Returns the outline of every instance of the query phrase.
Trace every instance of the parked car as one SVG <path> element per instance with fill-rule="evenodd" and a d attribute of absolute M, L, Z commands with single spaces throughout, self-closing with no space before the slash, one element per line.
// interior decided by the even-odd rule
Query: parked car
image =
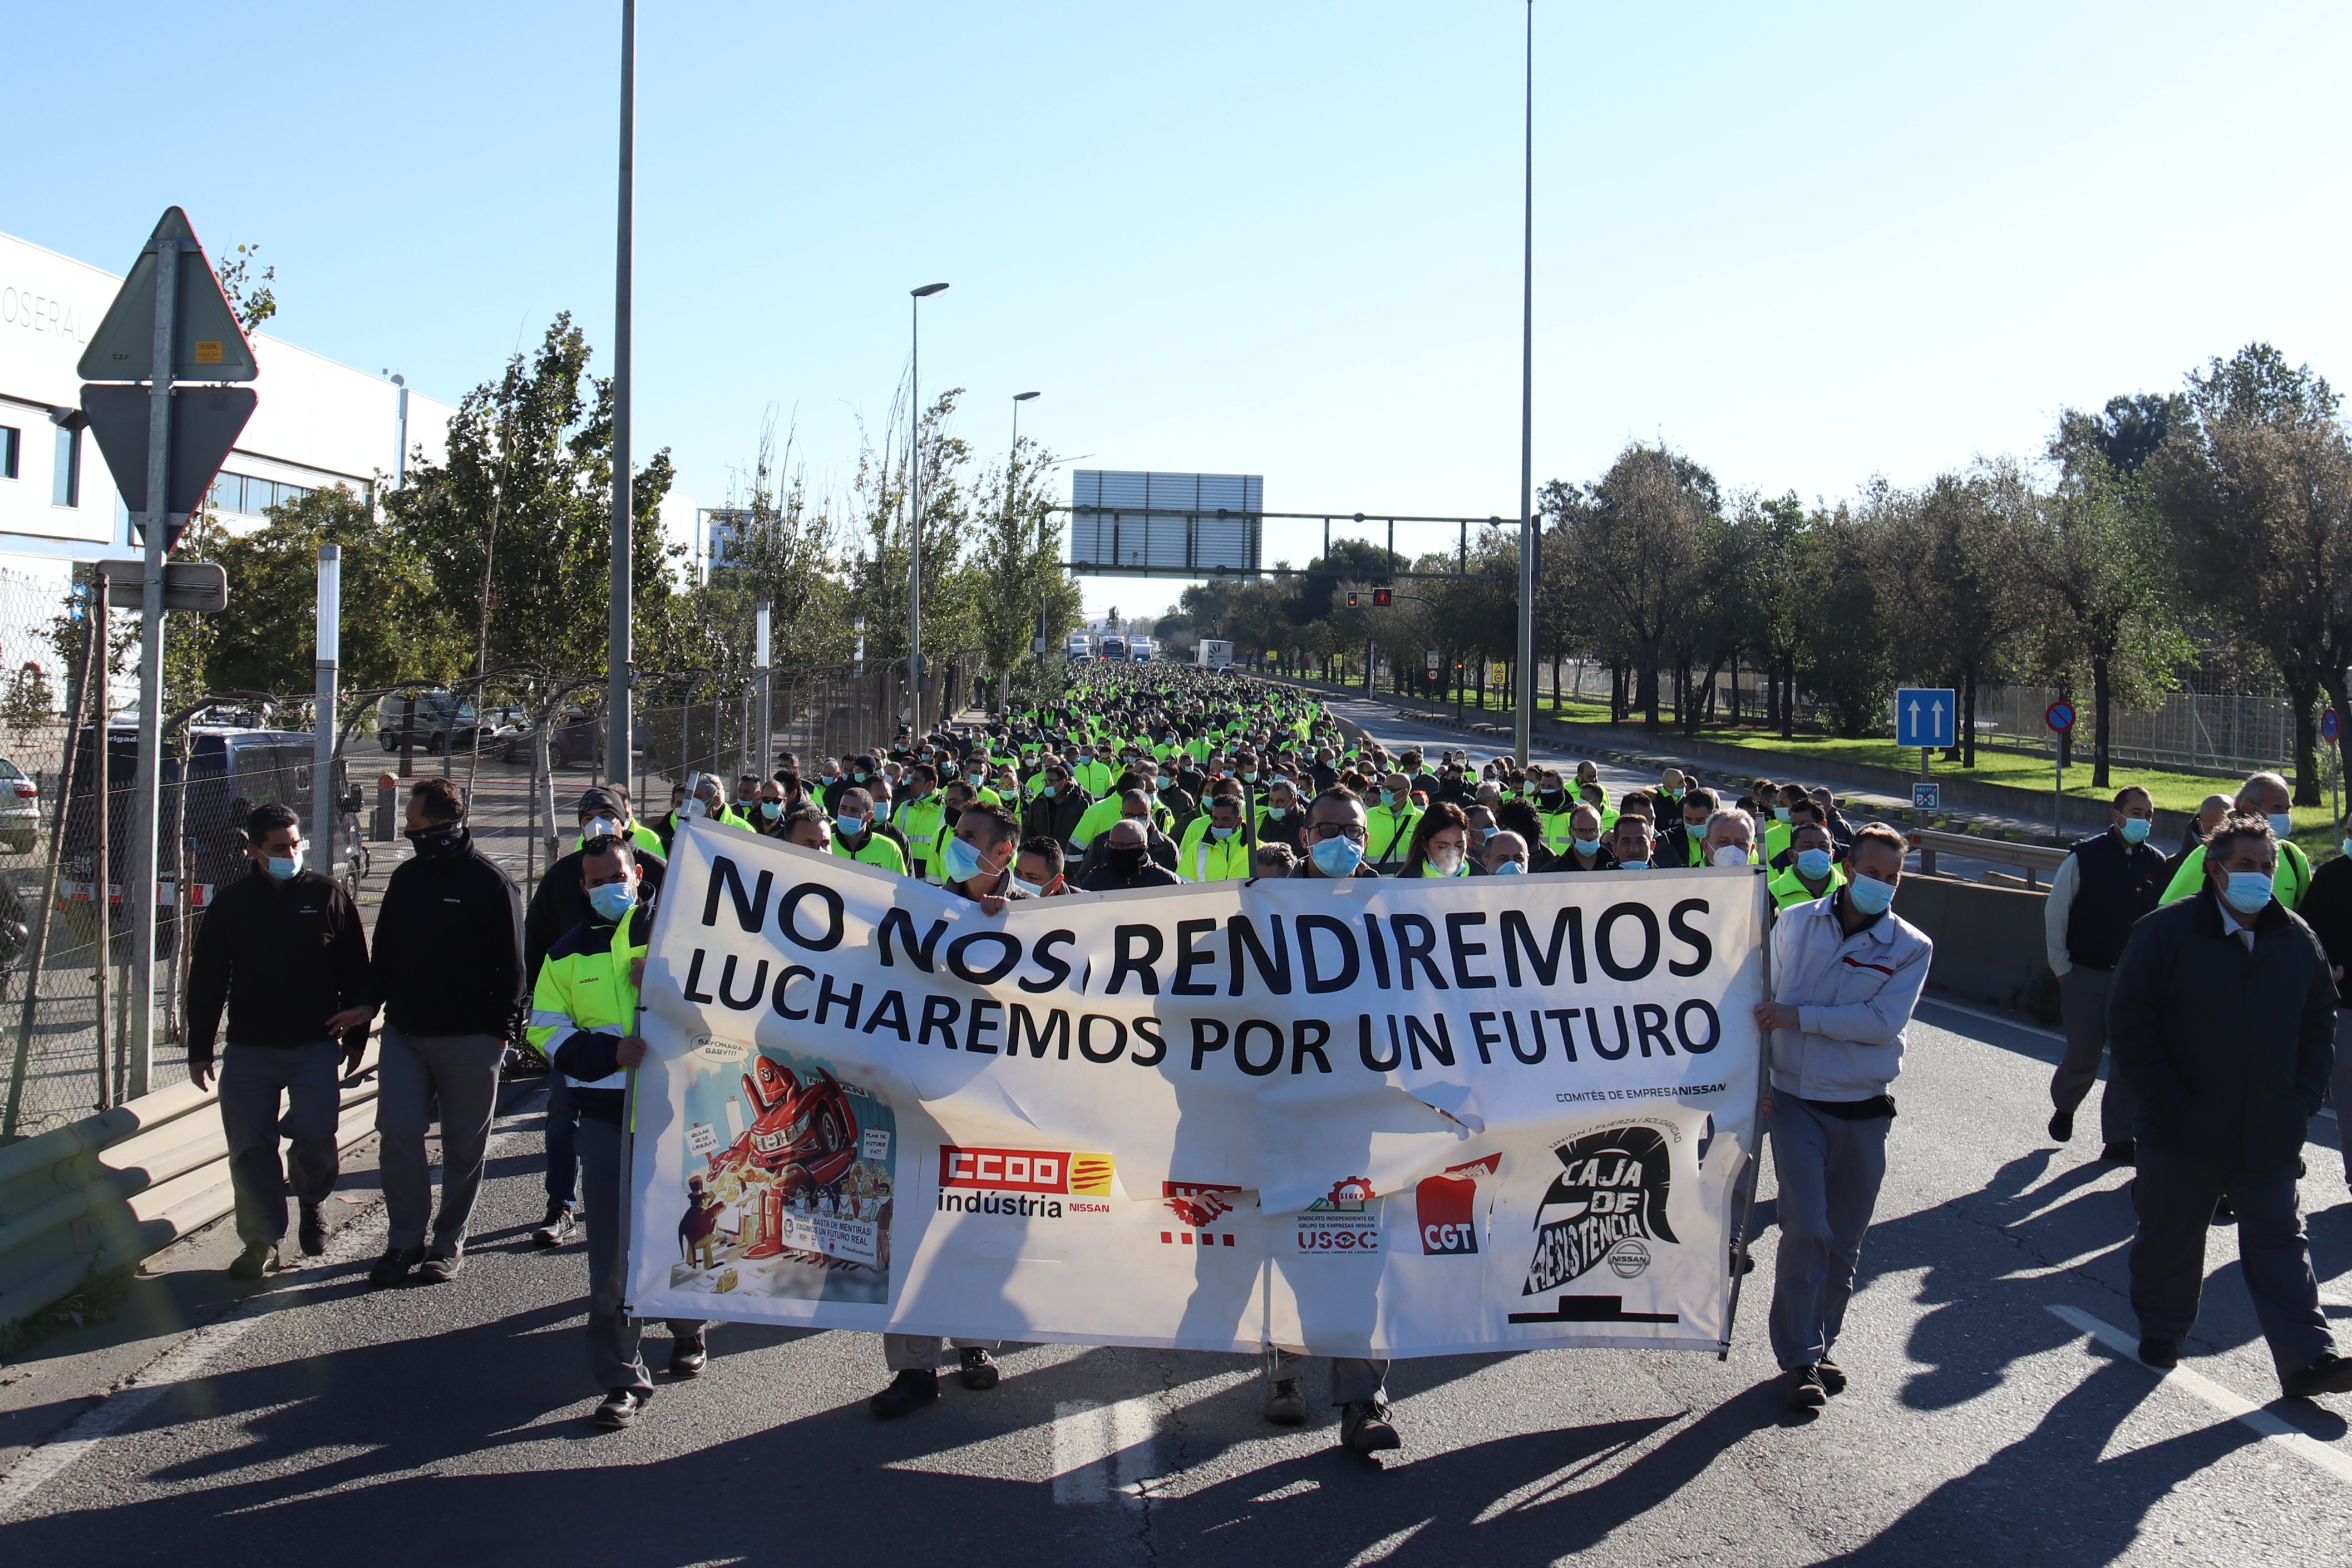
<path fill-rule="evenodd" d="M 33 850 L 40 837 L 38 784 L 25 773 L 9 759 L 0 757 L 0 845 L 17 854 Z"/>
<path fill-rule="evenodd" d="M 476 747 L 489 731 L 472 700 L 443 689 L 386 694 L 377 705 L 377 733 L 384 751 L 400 752 L 404 740 L 415 750 L 429 755 Z"/>

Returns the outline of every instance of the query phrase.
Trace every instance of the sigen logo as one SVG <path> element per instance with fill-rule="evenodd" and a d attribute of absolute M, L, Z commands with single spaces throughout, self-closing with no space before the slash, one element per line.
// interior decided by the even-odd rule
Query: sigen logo
<path fill-rule="evenodd" d="M 1114 1168 L 1113 1157 L 1104 1152 L 1037 1151 L 942 1145 L 940 1152 L 940 1185 L 943 1188 L 978 1188 L 1006 1192 L 1101 1197 L 1110 1196 Z"/>
<path fill-rule="evenodd" d="M 1465 1256 L 1479 1253 L 1475 1211 L 1477 1176 L 1494 1176 L 1500 1166 L 1498 1153 L 1448 1168 L 1437 1175 L 1423 1179 L 1415 1186 L 1416 1217 L 1424 1256 Z"/>

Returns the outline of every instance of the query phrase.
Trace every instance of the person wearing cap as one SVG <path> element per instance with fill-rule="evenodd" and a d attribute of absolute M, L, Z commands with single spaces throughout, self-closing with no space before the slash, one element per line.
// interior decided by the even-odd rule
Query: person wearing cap
<path fill-rule="evenodd" d="M 580 836 L 575 841 L 575 851 L 590 837 L 606 835 L 626 835 L 639 850 L 664 856 L 663 839 L 650 828 L 633 820 L 625 795 L 615 787 L 600 785 L 584 790 L 578 807 Z"/>
<path fill-rule="evenodd" d="M 579 1111 L 567 1079 L 551 1071 L 545 1113 L 546 1211 L 531 1239 L 541 1247 L 561 1245 L 572 1237 L 579 1222 L 577 1132 Z M 525 988 L 535 982 L 547 953 L 563 935 L 588 919 L 592 911 L 581 875 L 582 847 L 551 864 L 526 908 L 523 924 Z M 616 829 L 626 826 L 625 805 L 610 788 L 596 785 L 583 792 L 577 810 L 583 843 L 618 835 Z M 660 888 L 667 865 L 659 850 L 643 847 L 652 833 L 639 825 L 623 841 L 632 844 L 639 883 L 649 897 Z"/>

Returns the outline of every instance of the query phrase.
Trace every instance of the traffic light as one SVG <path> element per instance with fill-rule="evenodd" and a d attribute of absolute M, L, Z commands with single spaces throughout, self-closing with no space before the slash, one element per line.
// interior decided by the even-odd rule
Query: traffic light
<path fill-rule="evenodd" d="M 1392 590 L 1385 588 L 1376 588 L 1373 592 L 1373 607 L 1391 607 L 1393 600 Z"/>
<path fill-rule="evenodd" d="M 1351 591 L 1347 596 L 1347 607 L 1353 609 L 1359 607 L 1359 595 Z"/>

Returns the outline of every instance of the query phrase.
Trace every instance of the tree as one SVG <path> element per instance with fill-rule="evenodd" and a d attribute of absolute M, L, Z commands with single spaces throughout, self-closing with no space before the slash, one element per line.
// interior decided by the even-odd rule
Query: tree
<path fill-rule="evenodd" d="M 2352 654 L 2352 612 L 2346 605 L 2347 584 L 2352 582 L 2352 510 L 2347 510 L 2346 434 L 2337 418 L 2339 395 L 2307 366 L 2290 367 L 2275 347 L 2257 342 L 2188 378 L 2193 416 L 2176 425 L 2147 468 L 2153 503 L 2180 544 L 2186 579 L 2193 595 L 2231 620 L 2246 640 L 2267 655 L 2286 687 L 2295 722 L 2295 802 L 2315 806 L 2324 799 L 2317 759 L 2316 700 L 2323 689 L 2344 700 L 2346 658 Z"/>
<path fill-rule="evenodd" d="M 1066 684 L 1066 661 L 1061 653 L 1064 637 L 1083 620 L 1082 598 L 1076 584 L 1062 565 L 1061 530 L 1045 481 L 1055 463 L 1051 455 L 1026 437 L 1018 439 L 1004 466 L 985 477 L 978 500 L 979 542 L 972 561 L 980 580 L 975 606 L 981 643 L 991 668 L 1003 673 L 1016 700 L 1026 706 L 1059 696 Z M 1033 640 L 1044 638 L 1043 650 L 1033 650 Z M 1001 712 L 1005 693 L 1001 688 L 996 700 Z"/>
<path fill-rule="evenodd" d="M 446 459 L 413 468 L 408 485 L 384 498 L 387 527 L 424 566 L 443 601 L 474 609 L 473 663 L 487 668 L 524 665 L 540 672 L 533 681 L 561 686 L 595 678 L 607 669 L 611 465 L 614 401 L 610 382 L 588 377 L 589 344 L 566 312 L 551 322 L 535 353 L 512 357 L 500 379 L 468 392 L 450 424 Z M 667 447 L 632 478 L 635 631 L 644 649 L 658 652 L 669 629 L 676 551 L 664 541 L 658 511 L 673 479 Z"/>
<path fill-rule="evenodd" d="M 1891 592 L 1887 562 L 1895 529 L 1883 494 L 1870 493 L 1859 510 L 1843 505 L 1816 512 L 1808 520 L 1807 563 L 1812 569 L 1800 637 L 1808 682 L 1832 710 L 1838 734 L 1853 739 L 1881 732 L 1896 680 L 1895 646 L 1899 621 L 1899 597 Z"/>
<path fill-rule="evenodd" d="M 1633 654 L 1639 685 L 1635 699 L 1651 733 L 1660 729 L 1659 666 L 1672 637 L 1685 626 L 1700 579 L 1700 542 L 1704 521 L 1720 510 L 1719 493 L 1712 475 L 1680 453 L 1636 442 L 1627 447 L 1602 479 L 1572 499 L 1562 491 L 1556 498 L 1563 521 L 1559 532 L 1577 578 L 1590 585 L 1601 610 Z"/>
<path fill-rule="evenodd" d="M 878 451 L 867 438 L 862 445 L 854 491 L 856 522 L 864 534 L 849 569 L 850 607 L 866 619 L 869 663 L 902 659 L 908 655 L 911 558 L 908 510 L 912 487 L 907 452 L 894 439 L 905 420 L 895 405 L 889 429 Z M 971 458 L 968 444 L 946 430 L 962 389 L 941 392 L 921 416 L 922 517 L 919 523 L 923 569 L 923 622 L 927 658 L 971 647 L 981 639 L 973 603 L 979 581 L 962 567 L 971 512 L 962 476 Z"/>
<path fill-rule="evenodd" d="M 1975 715 L 1979 685 L 2030 616 L 2034 600 L 2017 568 L 2023 538 L 2014 469 L 1983 464 L 1967 475 L 1942 473 L 1918 491 L 1892 497 L 1895 537 L 1889 542 L 1908 626 L 1902 646 L 1912 660 L 1907 673 L 1958 688 L 1960 708 L 1955 751 L 1962 766 L 1975 766 Z"/>
<path fill-rule="evenodd" d="M 472 662 L 467 633 L 422 560 L 398 533 L 376 527 L 366 501 L 340 485 L 271 508 L 266 526 L 243 535 L 223 535 L 208 550 L 229 575 L 231 610 L 205 618 L 213 639 L 202 673 L 205 690 L 308 694 L 315 682 L 317 550 L 328 542 L 342 546 L 341 678 L 345 687 L 364 691 L 410 681 L 447 681 L 466 672 Z"/>

